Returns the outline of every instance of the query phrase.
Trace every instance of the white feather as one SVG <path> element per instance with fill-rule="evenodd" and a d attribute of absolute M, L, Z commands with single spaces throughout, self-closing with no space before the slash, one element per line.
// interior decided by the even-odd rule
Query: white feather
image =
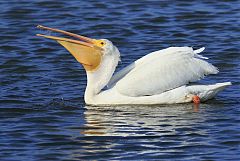
<path fill-rule="evenodd" d="M 198 54 L 202 52 L 205 50 L 205 47 L 203 47 L 199 49 L 193 51 L 196 57 L 203 59 L 210 59 L 201 55 Z"/>
<path fill-rule="evenodd" d="M 205 47 L 203 47 L 199 49 L 192 51 L 196 54 L 198 54 L 204 51 L 205 49 Z"/>
<path fill-rule="evenodd" d="M 198 80 L 209 74 L 214 74 L 218 73 L 217 68 L 196 56 L 197 53 L 201 52 L 204 48 L 199 49 L 194 52 L 192 48 L 188 47 L 171 47 L 166 49 L 165 49 L 154 52 L 147 55 L 138 60 L 133 64 L 124 69 L 114 76 L 111 82 L 112 85 L 115 84 L 115 87 L 121 94 L 134 97 L 159 94 L 164 92 Z"/>

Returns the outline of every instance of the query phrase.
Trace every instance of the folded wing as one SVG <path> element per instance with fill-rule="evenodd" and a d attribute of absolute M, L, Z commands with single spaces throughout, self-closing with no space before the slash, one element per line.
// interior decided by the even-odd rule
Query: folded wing
<path fill-rule="evenodd" d="M 109 83 L 109 86 L 115 86 L 119 93 L 123 95 L 135 97 L 140 96 L 147 96 L 159 94 L 164 92 L 198 80 L 209 74 L 214 74 L 218 73 L 217 68 L 202 59 L 206 59 L 207 58 L 197 54 L 204 50 L 204 48 L 202 48 L 194 51 L 191 47 L 171 47 L 166 49 L 160 50 L 149 54 L 136 61 L 116 74 Z"/>

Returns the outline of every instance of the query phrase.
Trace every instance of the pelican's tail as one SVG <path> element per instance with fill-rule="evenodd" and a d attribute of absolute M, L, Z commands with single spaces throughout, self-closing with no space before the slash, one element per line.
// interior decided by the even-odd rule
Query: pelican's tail
<path fill-rule="evenodd" d="M 193 85 L 187 86 L 187 88 L 189 92 L 190 93 L 194 95 L 196 95 L 200 97 L 201 101 L 205 101 L 211 99 L 216 96 L 216 94 L 226 88 L 226 87 L 231 85 L 231 82 L 226 82 L 222 83 L 218 83 L 211 85 Z"/>

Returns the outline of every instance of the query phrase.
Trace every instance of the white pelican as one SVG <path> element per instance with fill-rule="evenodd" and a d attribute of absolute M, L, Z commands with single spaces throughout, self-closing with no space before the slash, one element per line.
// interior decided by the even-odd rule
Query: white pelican
<path fill-rule="evenodd" d="M 218 69 L 203 59 L 208 59 L 198 54 L 204 50 L 204 47 L 194 51 L 191 47 L 169 47 L 169 48 L 153 52 L 137 60 L 120 71 L 113 75 L 116 67 L 120 59 L 120 53 L 116 46 L 113 45 L 112 42 L 106 39 L 92 39 L 65 31 L 42 26 L 38 25 L 39 28 L 64 34 L 75 38 L 75 40 L 66 38 L 38 34 L 36 35 L 55 40 L 63 46 L 75 57 L 78 62 L 82 64 L 86 71 L 87 77 L 87 85 L 84 98 L 87 105 L 106 105 L 141 104 L 149 105 L 154 104 L 167 104 L 191 102 L 198 103 L 213 98 L 216 94 L 227 86 L 231 85 L 231 82 L 220 83 L 209 85 L 189 85 L 189 82 L 194 82 L 204 77 L 205 75 L 218 73 Z"/>

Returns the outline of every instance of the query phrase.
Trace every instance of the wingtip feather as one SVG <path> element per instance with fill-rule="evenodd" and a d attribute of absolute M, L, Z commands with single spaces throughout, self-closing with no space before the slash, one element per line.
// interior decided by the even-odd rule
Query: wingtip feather
<path fill-rule="evenodd" d="M 199 54 L 200 53 L 204 51 L 205 49 L 205 47 L 203 47 L 199 49 L 193 51 L 195 55 L 199 58 L 204 59 L 210 59 Z"/>
<path fill-rule="evenodd" d="M 195 55 L 196 54 L 198 54 L 204 51 L 205 49 L 205 47 L 201 47 L 203 48 L 198 48 L 200 49 L 194 50 Z"/>

